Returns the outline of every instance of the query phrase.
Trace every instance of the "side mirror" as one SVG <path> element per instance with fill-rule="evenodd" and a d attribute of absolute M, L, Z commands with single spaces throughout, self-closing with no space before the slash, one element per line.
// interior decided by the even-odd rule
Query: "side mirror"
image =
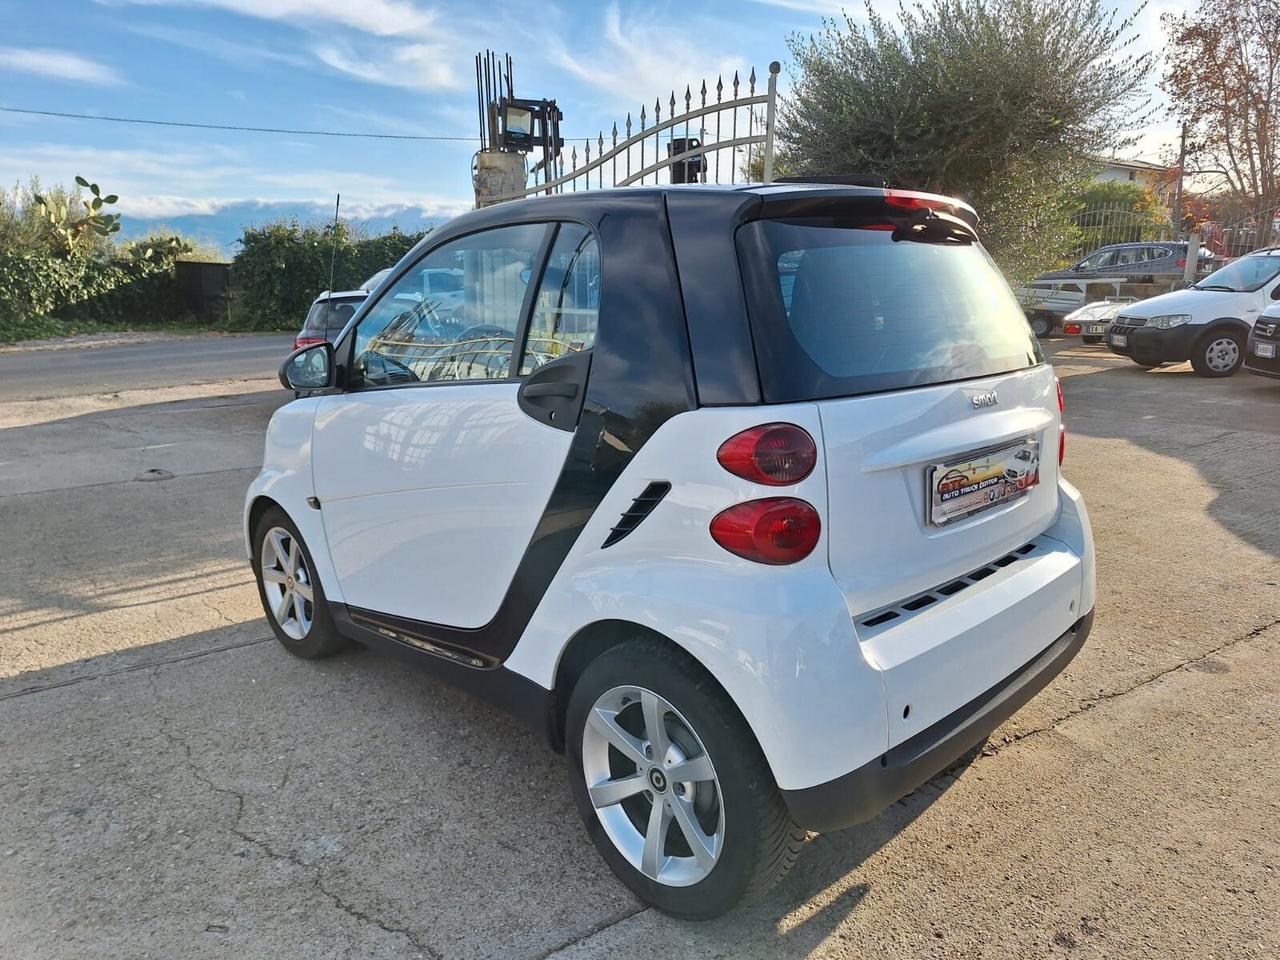
<path fill-rule="evenodd" d="M 328 389 L 335 385 L 335 362 L 333 345 L 327 342 L 305 346 L 295 351 L 286 358 L 279 370 L 279 378 L 282 385 L 287 389 L 298 391 L 311 391 Z"/>

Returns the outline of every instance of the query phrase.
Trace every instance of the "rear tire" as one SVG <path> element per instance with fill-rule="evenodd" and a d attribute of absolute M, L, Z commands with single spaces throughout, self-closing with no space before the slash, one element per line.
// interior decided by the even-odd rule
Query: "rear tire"
<path fill-rule="evenodd" d="M 572 690 L 566 718 L 566 743 L 573 795 L 589 835 L 612 870 L 640 899 L 671 915 L 687 919 L 708 919 L 724 913 L 740 901 L 760 897 L 788 872 L 802 849 L 805 832 L 794 824 L 753 735 L 724 692 L 695 660 L 665 642 L 646 639 L 626 642 L 605 652 L 588 666 Z M 665 749 L 655 763 L 652 718 L 658 718 Z"/>
<path fill-rule="evenodd" d="M 293 522 L 283 510 L 273 506 L 264 511 L 254 529 L 252 564 L 263 609 L 276 637 L 289 652 L 304 659 L 313 659 L 333 655 L 349 646 L 351 641 L 339 633 L 330 613 L 310 552 Z"/>
<path fill-rule="evenodd" d="M 1245 349 L 1245 340 L 1240 334 L 1232 330 L 1218 330 L 1207 333 L 1192 350 L 1191 362 L 1194 370 L 1200 377 L 1215 378 L 1229 377 L 1239 370 L 1243 362 Z"/>
<path fill-rule="evenodd" d="M 1049 336 L 1053 328 L 1053 324 L 1046 318 L 1042 316 L 1035 316 L 1028 319 L 1033 333 L 1038 338 L 1044 338 Z"/>

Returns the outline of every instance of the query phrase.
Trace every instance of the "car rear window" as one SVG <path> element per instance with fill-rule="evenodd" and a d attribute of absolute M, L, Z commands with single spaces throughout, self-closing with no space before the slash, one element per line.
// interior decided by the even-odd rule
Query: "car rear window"
<path fill-rule="evenodd" d="M 313 304 L 304 323 L 302 336 L 323 337 L 332 341 L 336 339 L 365 298 L 361 297 L 324 299 Z"/>
<path fill-rule="evenodd" d="M 896 241 L 889 230 L 846 227 L 824 220 L 761 220 L 739 228 L 737 239 L 761 381 L 766 401 L 782 402 L 854 395 L 976 378 L 1014 371 L 1039 363 L 1042 358 L 1023 311 L 986 251 L 977 243 Z"/>

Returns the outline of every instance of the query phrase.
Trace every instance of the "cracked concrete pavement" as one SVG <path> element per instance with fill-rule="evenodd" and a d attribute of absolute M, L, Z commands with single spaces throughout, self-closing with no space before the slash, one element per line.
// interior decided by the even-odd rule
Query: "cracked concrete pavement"
<path fill-rule="evenodd" d="M 260 460 L 264 422 L 285 397 L 267 380 L 0 403 L 0 831 L 0 956 L 14 960 L 77 958 L 371 958 L 704 956 L 709 957 L 1276 957 L 1280 948 L 1280 544 L 1275 505 L 1280 488 L 1280 385 L 1247 376 L 1204 382 L 1183 366 L 1148 373 L 1090 346 L 1052 345 L 1068 402 L 1068 476 L 1086 492 L 1099 548 L 1099 606 L 1093 638 L 1067 672 L 1002 728 L 971 766 L 936 780 L 859 829 L 812 839 L 793 874 L 764 902 L 708 924 L 678 923 L 641 907 L 601 864 L 577 820 L 561 762 L 533 734 L 479 701 L 366 650 L 307 664 L 281 651 L 262 620 L 239 534 L 240 499 Z M 150 467 L 172 472 L 172 480 L 134 480 Z"/>

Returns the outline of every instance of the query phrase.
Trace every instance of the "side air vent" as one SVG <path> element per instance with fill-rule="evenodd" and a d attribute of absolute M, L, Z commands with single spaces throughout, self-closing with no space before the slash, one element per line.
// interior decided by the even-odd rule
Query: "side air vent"
<path fill-rule="evenodd" d="M 859 627 L 874 628 L 908 617 L 914 613 L 961 592 L 970 586 L 996 574 L 1001 569 L 1012 565 L 1035 551 L 1038 545 L 1032 541 L 967 574 L 938 587 L 874 612 L 858 621 Z"/>
<path fill-rule="evenodd" d="M 602 545 L 602 549 L 614 545 L 633 532 L 656 507 L 671 489 L 671 483 L 663 481 L 656 481 L 649 484 L 634 500 L 630 508 L 622 514 L 619 521 L 611 530 Z"/>

